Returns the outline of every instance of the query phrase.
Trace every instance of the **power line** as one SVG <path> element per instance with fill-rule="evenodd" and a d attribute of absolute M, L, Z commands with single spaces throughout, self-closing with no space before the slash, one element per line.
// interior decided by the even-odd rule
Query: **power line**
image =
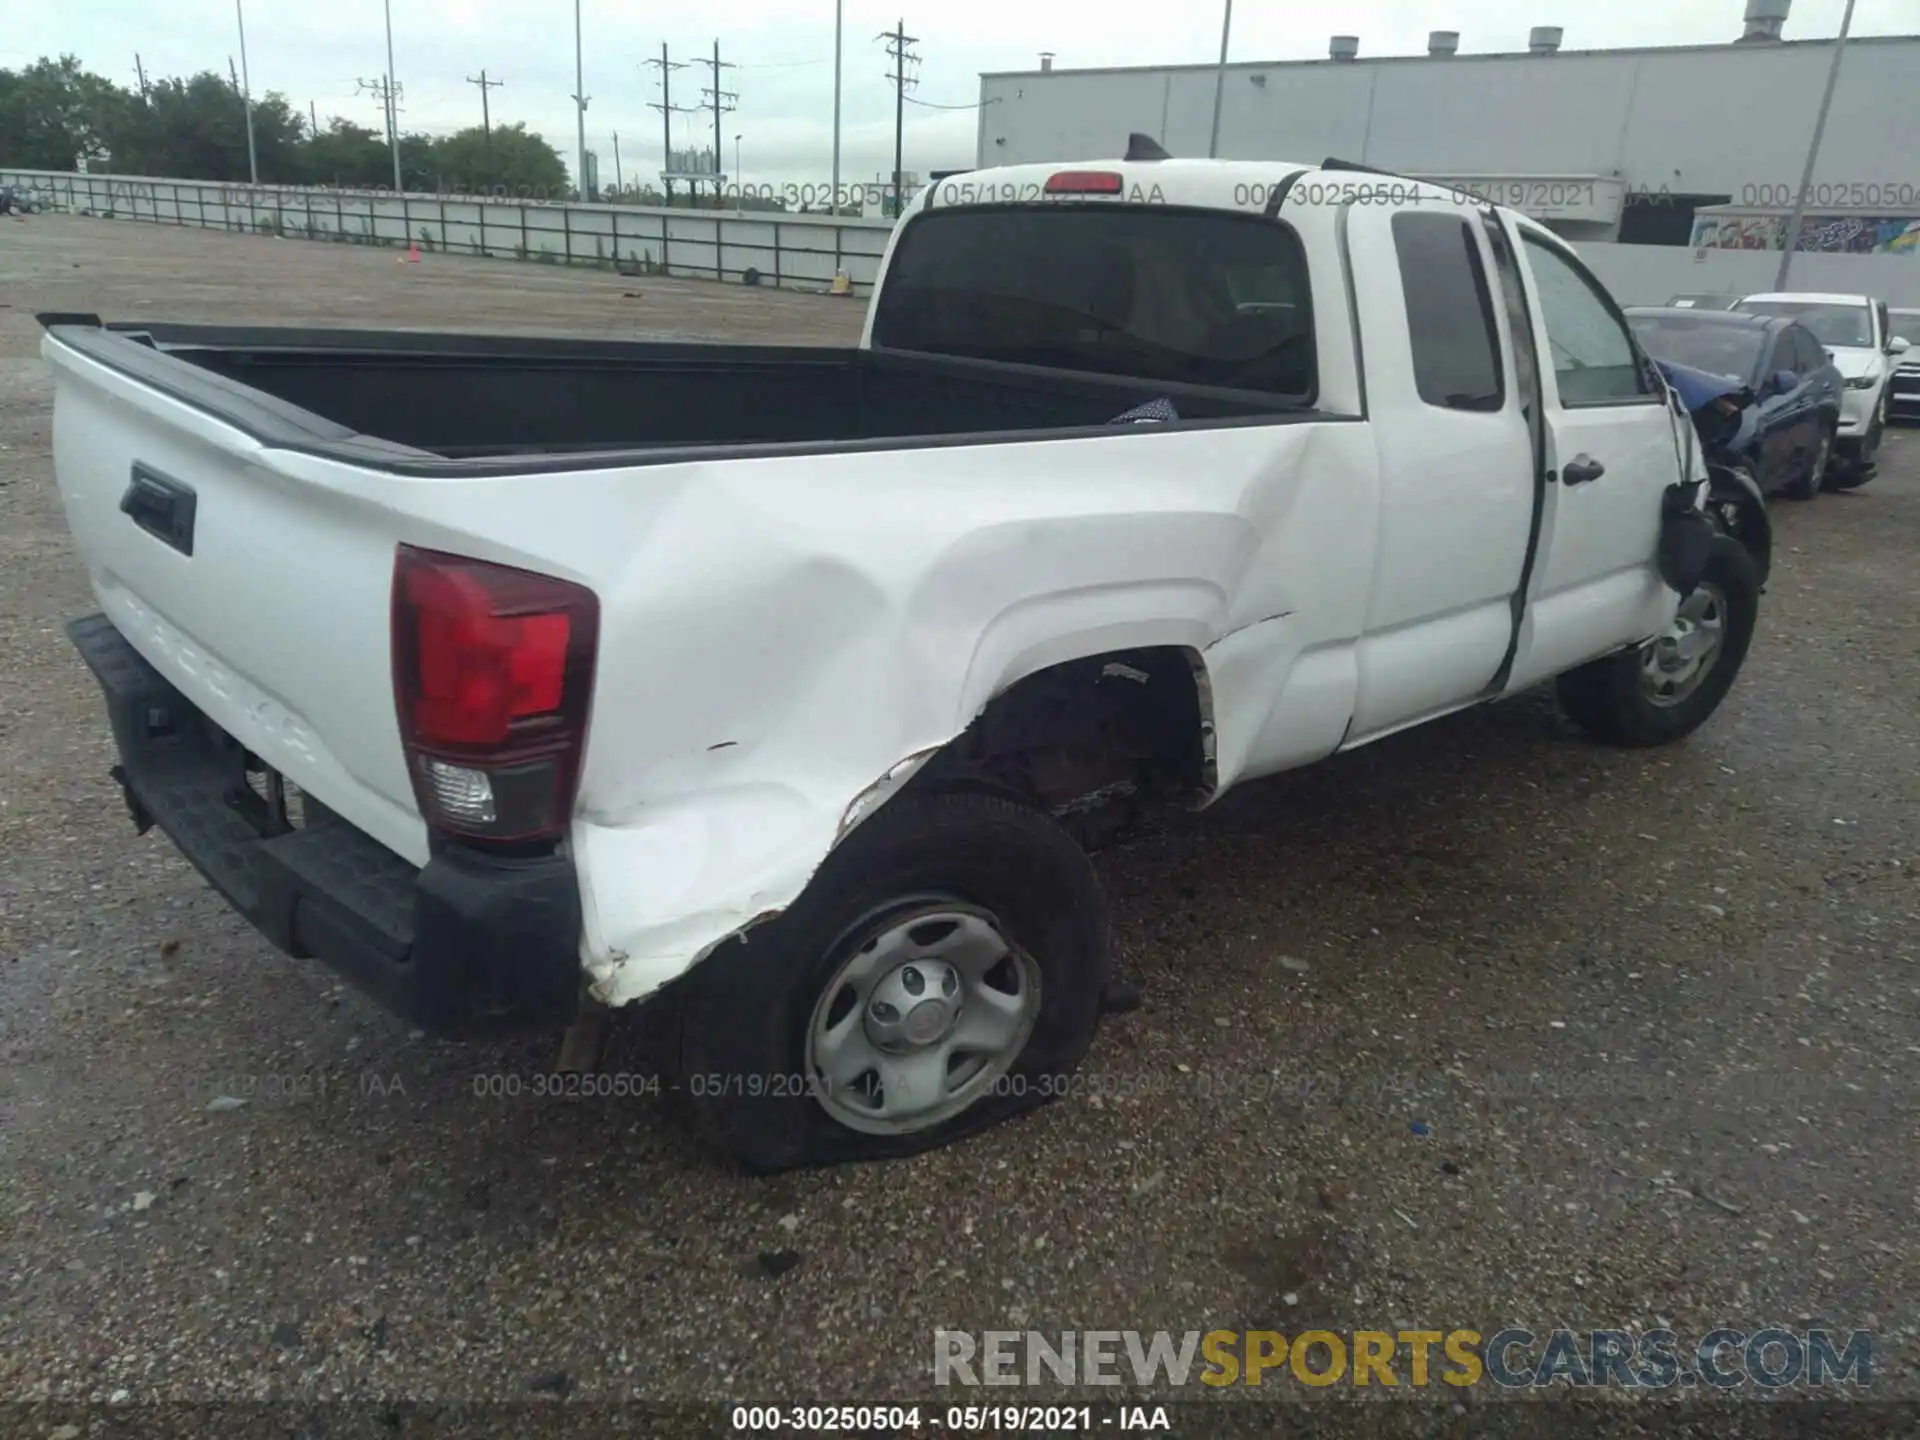
<path fill-rule="evenodd" d="M 934 110 L 953 111 L 969 110 L 982 108 L 986 105 L 997 102 L 998 96 L 986 101 L 949 105 L 923 101 L 910 97 L 906 97 L 907 103 Z"/>
<path fill-rule="evenodd" d="M 906 34 L 902 19 L 893 32 L 883 32 L 875 39 L 887 41 L 887 53 L 893 61 L 893 69 L 885 76 L 896 88 L 896 125 L 893 176 L 894 216 L 903 212 L 904 191 L 902 163 L 905 91 L 918 83 L 917 77 L 911 73 L 909 67 L 918 65 L 920 57 L 909 48 L 919 40 Z"/>

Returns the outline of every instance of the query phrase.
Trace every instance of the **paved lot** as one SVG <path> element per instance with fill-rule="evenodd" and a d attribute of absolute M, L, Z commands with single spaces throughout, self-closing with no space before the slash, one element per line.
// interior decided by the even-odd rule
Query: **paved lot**
<path fill-rule="evenodd" d="M 160 837 L 134 838 L 106 774 L 111 748 L 94 686 L 60 630 L 90 599 L 60 515 L 50 467 L 51 386 L 37 358 L 36 309 L 93 310 L 109 317 L 555 330 L 834 342 L 857 335 L 858 305 L 812 297 L 431 257 L 415 268 L 375 251 L 61 218 L 0 222 L 0 1116 L 0 1398 L 527 1397 L 536 1381 L 577 1398 L 874 1399 L 926 1392 L 933 1328 L 1581 1328 L 1867 1326 L 1880 1334 L 1879 1392 L 1919 1395 L 1920 721 L 1920 431 L 1893 436 L 1881 477 L 1860 493 L 1775 509 L 1780 556 L 1748 669 L 1722 713 L 1686 746 L 1649 756 L 1594 749 L 1531 699 L 1433 726 L 1311 771 L 1256 785 L 1102 859 L 1120 953 L 1149 1003 L 1105 1026 L 1090 1078 L 1132 1098 L 1074 1099 L 959 1148 L 908 1163 L 753 1181 L 715 1166 L 683 1139 L 659 1101 L 479 1098 L 475 1078 L 533 1075 L 553 1058 L 543 1046 L 460 1048 L 414 1038 L 310 964 L 283 959 L 229 914 Z M 758 1257 L 785 1249 L 800 1262 L 775 1279 Z M 623 1037 L 609 1066 L 639 1063 Z"/>

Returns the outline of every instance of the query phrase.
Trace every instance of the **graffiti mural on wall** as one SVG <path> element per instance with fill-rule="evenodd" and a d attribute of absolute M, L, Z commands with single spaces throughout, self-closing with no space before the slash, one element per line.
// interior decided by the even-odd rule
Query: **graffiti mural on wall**
<path fill-rule="evenodd" d="M 1908 217 L 1803 216 L 1796 250 L 1827 253 L 1920 255 L 1920 219 Z M 1703 216 L 1696 219 L 1691 244 L 1698 249 L 1781 250 L 1787 224 L 1786 216 L 1755 216 Z"/>

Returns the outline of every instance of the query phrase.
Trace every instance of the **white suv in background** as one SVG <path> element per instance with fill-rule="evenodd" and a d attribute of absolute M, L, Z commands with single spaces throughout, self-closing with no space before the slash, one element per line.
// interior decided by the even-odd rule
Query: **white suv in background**
<path fill-rule="evenodd" d="M 1909 350 L 1896 356 L 1896 368 L 1891 382 L 1888 402 L 1888 415 L 1891 420 L 1920 420 L 1920 347 L 1920 330 L 1920 310 L 1895 308 L 1889 312 L 1892 332 L 1895 339 L 1909 342 Z"/>
<path fill-rule="evenodd" d="M 1863 295 L 1812 293 L 1770 293 L 1745 296 L 1732 307 L 1737 311 L 1787 316 L 1803 324 L 1827 348 L 1844 381 L 1841 414 L 1835 438 L 1835 452 L 1843 464 L 1858 469 L 1872 464 L 1888 417 L 1892 376 L 1897 359 L 1909 349 L 1908 342 L 1893 335 L 1885 302 Z"/>

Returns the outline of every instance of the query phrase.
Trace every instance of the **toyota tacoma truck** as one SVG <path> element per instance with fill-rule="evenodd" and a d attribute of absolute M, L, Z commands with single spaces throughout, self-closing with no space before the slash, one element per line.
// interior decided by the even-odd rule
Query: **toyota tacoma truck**
<path fill-rule="evenodd" d="M 1752 562 L 1702 516 L 1707 475 L 1687 416 L 1577 253 L 1525 215 L 1353 165 L 1178 160 L 1138 142 L 1122 160 L 973 171 L 925 190 L 892 233 L 857 347 L 833 349 L 202 326 L 45 314 L 58 488 L 99 609 L 69 630 L 102 689 L 119 753 L 113 772 L 137 827 L 157 826 L 275 947 L 337 969 L 412 1023 L 452 1036 L 530 1024 L 568 1033 L 625 1005 L 669 1019 L 669 1068 L 698 1128 L 751 1170 L 900 1155 L 969 1135 L 1058 1093 L 1125 992 L 1110 971 L 1107 910 L 1087 848 L 1114 812 L 1158 803 L 1203 808 L 1229 789 L 1548 682 L 1573 720 L 1604 743 L 1674 742 L 1707 720 L 1736 680 L 1758 615 Z"/>

